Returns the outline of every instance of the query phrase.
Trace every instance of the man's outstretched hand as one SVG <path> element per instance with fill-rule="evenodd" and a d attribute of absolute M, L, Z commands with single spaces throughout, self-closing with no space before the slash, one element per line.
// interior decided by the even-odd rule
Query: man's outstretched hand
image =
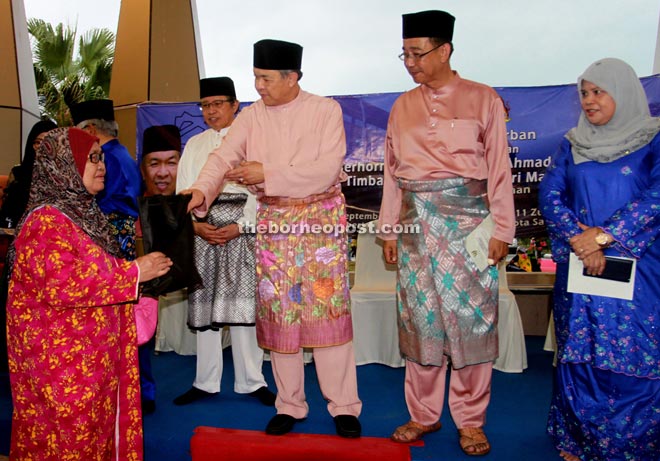
<path fill-rule="evenodd" d="M 196 189 L 185 189 L 178 194 L 185 195 L 190 195 L 192 196 L 187 208 L 187 213 L 194 209 L 200 207 L 204 202 L 205 198 L 203 194 L 200 190 Z"/>

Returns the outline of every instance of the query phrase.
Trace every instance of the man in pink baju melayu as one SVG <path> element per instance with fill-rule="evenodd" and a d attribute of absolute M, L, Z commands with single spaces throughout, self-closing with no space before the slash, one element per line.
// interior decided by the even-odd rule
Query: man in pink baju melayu
<path fill-rule="evenodd" d="M 392 106 L 387 132 L 383 197 L 380 214 L 380 228 L 387 231 L 395 224 L 416 225 L 420 233 L 383 234 L 386 262 L 398 264 L 398 312 L 400 348 L 406 362 L 405 395 L 411 419 L 392 434 L 393 441 L 408 443 L 439 429 L 443 404 L 447 366 L 451 362 L 451 378 L 449 382 L 449 409 L 459 431 L 461 449 L 468 455 L 484 455 L 491 449 L 483 430 L 490 393 L 492 366 L 498 354 L 497 321 L 498 295 L 498 264 L 506 255 L 514 234 L 514 210 L 503 104 L 496 92 L 488 86 L 461 78 L 450 66 L 454 17 L 443 11 L 424 11 L 403 16 L 403 52 L 400 56 L 413 79 L 419 86 L 401 95 Z M 465 248 L 465 238 L 490 215 L 495 225 L 487 247 L 489 267 L 479 269 Z"/>
<path fill-rule="evenodd" d="M 259 346 L 269 350 L 278 393 L 275 405 L 278 412 L 267 425 L 266 434 L 279 435 L 289 432 L 296 422 L 306 418 L 309 410 L 305 397 L 302 347 L 312 348 L 320 386 L 339 435 L 345 437 L 360 437 L 361 428 L 358 418 L 362 405 L 357 392 L 356 368 L 352 342 L 352 328 L 347 270 L 347 237 L 340 227 L 346 224 L 345 203 L 340 184 L 345 178 L 342 168 L 346 147 L 341 108 L 336 101 L 305 92 L 300 88 L 302 48 L 297 44 L 275 40 L 262 40 L 254 44 L 254 65 L 255 87 L 262 98 L 240 112 L 223 142 L 210 156 L 197 180 L 188 191 L 193 195 L 189 206 L 199 215 L 204 215 L 226 180 L 248 185 L 258 197 L 256 234 L 257 298 L 256 327 Z"/>

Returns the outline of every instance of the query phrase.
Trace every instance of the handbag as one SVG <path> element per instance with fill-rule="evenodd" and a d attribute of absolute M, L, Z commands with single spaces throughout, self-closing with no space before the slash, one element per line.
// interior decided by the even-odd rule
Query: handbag
<path fill-rule="evenodd" d="M 187 210 L 191 195 L 154 195 L 154 196 L 138 197 L 139 210 L 145 254 L 154 251 L 160 251 L 170 258 L 174 262 L 168 273 L 142 285 L 142 294 L 156 298 L 160 295 L 185 288 L 192 288 L 203 284 L 194 263 L 194 231 L 191 217 Z"/>
<path fill-rule="evenodd" d="M 142 345 L 148 342 L 153 336 L 156 330 L 158 315 L 158 300 L 147 296 L 140 296 L 139 301 L 134 306 L 134 311 L 137 333 L 137 341 L 138 345 Z"/>

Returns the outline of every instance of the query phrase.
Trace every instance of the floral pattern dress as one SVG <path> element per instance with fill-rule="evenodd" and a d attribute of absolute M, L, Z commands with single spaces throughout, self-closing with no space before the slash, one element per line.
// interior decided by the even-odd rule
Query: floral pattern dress
<path fill-rule="evenodd" d="M 110 256 L 65 215 L 52 206 L 44 206 L 34 211 L 26 220 L 15 242 L 16 258 L 10 283 L 7 307 L 8 348 L 13 404 L 11 460 L 141 460 L 143 456 L 139 377 L 135 323 L 131 301 L 137 298 L 138 269 L 136 264 Z"/>
<path fill-rule="evenodd" d="M 660 134 L 650 143 L 637 151 L 608 163 L 586 162 L 574 164 L 569 141 L 565 140 L 546 173 L 539 190 L 540 206 L 548 228 L 557 269 L 554 297 L 554 316 L 558 349 L 557 383 L 552 400 L 548 429 L 559 449 L 588 460 L 657 459 L 660 452 L 660 287 L 659 279 L 660 243 L 654 241 L 660 236 Z M 569 293 L 567 289 L 569 246 L 568 240 L 579 233 L 578 221 L 589 226 L 599 226 L 614 237 L 615 243 L 605 250 L 605 255 L 637 258 L 634 295 L 631 301 L 606 297 Z"/>

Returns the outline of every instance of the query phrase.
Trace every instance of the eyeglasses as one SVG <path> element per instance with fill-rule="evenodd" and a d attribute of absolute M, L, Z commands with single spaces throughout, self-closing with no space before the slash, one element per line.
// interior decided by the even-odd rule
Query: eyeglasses
<path fill-rule="evenodd" d="M 82 122 L 77 125 L 76 126 L 81 129 L 85 130 L 87 128 L 91 126 L 95 126 L 97 125 L 93 122 L 89 120 L 87 120 Z"/>
<path fill-rule="evenodd" d="M 426 52 L 422 53 L 406 53 L 404 52 L 398 55 L 398 58 L 402 61 L 406 62 L 405 61 L 410 58 L 414 60 L 414 61 L 418 61 L 420 60 L 425 56 L 443 46 L 446 43 L 443 43 Z"/>
<path fill-rule="evenodd" d="M 223 104 L 227 103 L 231 103 L 232 101 L 228 99 L 219 99 L 209 102 L 201 103 L 199 104 L 200 110 L 204 111 L 212 108 L 216 110 L 218 110 L 222 108 Z"/>
<path fill-rule="evenodd" d="M 42 143 L 46 136 L 45 135 L 43 136 L 38 136 L 34 139 L 32 144 L 34 148 L 37 148 Z"/>
<path fill-rule="evenodd" d="M 89 154 L 89 161 L 94 164 L 98 164 L 100 162 L 104 162 L 104 157 L 105 157 L 103 152 L 94 152 Z"/>

